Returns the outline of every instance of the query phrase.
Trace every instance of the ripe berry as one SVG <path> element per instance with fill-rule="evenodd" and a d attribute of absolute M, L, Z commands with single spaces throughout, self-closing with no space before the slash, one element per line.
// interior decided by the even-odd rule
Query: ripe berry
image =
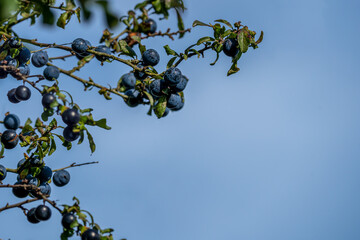
<path fill-rule="evenodd" d="M 31 223 L 35 224 L 40 222 L 41 221 L 37 219 L 35 215 L 35 212 L 36 208 L 32 208 L 28 211 L 27 216 L 27 220 Z"/>
<path fill-rule="evenodd" d="M 157 23 L 152 19 L 146 19 L 148 20 L 144 20 L 146 21 L 144 22 L 146 26 L 145 29 L 145 33 L 149 33 L 152 34 L 156 32 L 157 27 Z"/>
<path fill-rule="evenodd" d="M 64 170 L 60 170 L 56 172 L 55 171 L 53 178 L 53 182 L 56 186 L 61 187 L 67 185 L 70 180 L 70 175 L 68 171 Z"/>
<path fill-rule="evenodd" d="M 238 43 L 236 39 L 230 38 L 227 38 L 223 44 L 223 51 L 225 55 L 232 57 L 236 56 L 239 50 L 237 47 Z"/>
<path fill-rule="evenodd" d="M 42 100 L 42 104 L 44 108 L 49 109 L 51 108 L 51 104 L 56 101 L 56 99 L 55 95 L 50 93 L 47 93 L 43 95 Z"/>
<path fill-rule="evenodd" d="M 168 99 L 167 103 L 167 107 L 171 109 L 174 108 L 182 101 L 180 95 L 176 94 L 171 94 Z"/>
<path fill-rule="evenodd" d="M 141 71 L 141 72 L 136 70 L 134 73 L 134 76 L 137 78 L 135 79 L 142 80 L 146 79 L 147 75 L 146 73 Z M 143 68 L 144 66 L 140 63 L 138 64 L 137 65 L 138 68 Z"/>
<path fill-rule="evenodd" d="M 150 94 L 156 97 L 160 97 L 162 94 L 162 90 L 166 88 L 167 87 L 164 80 L 163 79 L 159 80 L 161 79 L 157 79 L 151 82 L 149 87 L 150 91 Z"/>
<path fill-rule="evenodd" d="M 160 59 L 160 57 L 157 51 L 153 49 L 149 49 L 145 51 L 142 56 L 142 60 L 145 66 L 151 65 L 149 66 L 155 66 L 159 63 Z"/>
<path fill-rule="evenodd" d="M 185 76 L 182 75 L 181 78 L 180 82 L 176 85 L 171 88 L 174 92 L 182 92 L 186 87 L 188 80 Z"/>
<path fill-rule="evenodd" d="M 28 196 L 29 192 L 29 191 L 24 188 L 20 187 L 16 188 L 12 188 L 12 191 L 15 196 L 19 198 L 24 198 Z M 23 183 L 19 181 L 20 182 L 17 182 L 13 185 L 24 185 L 24 183 Z"/>
<path fill-rule="evenodd" d="M 31 92 L 29 88 L 23 85 L 22 85 L 18 87 L 17 87 L 15 91 L 15 98 L 20 101 L 24 101 L 28 100 L 31 96 Z"/>
<path fill-rule="evenodd" d="M 126 89 L 130 89 L 134 88 L 136 83 L 136 79 L 134 73 L 130 72 L 131 73 L 124 74 L 121 78 L 121 85 L 125 87 Z"/>
<path fill-rule="evenodd" d="M 175 86 L 180 82 L 182 74 L 180 70 L 177 68 L 175 68 L 171 67 L 165 71 L 164 78 L 165 82 L 170 86 Z"/>
<path fill-rule="evenodd" d="M 75 132 L 73 131 L 73 127 L 71 126 L 67 126 L 66 128 L 65 126 L 63 133 L 63 137 L 64 137 L 66 141 L 71 142 L 77 140 L 80 136 L 80 132 Z"/>
<path fill-rule="evenodd" d="M 4 119 L 4 125 L 7 129 L 11 129 L 16 130 L 18 127 L 19 129 L 20 124 L 20 120 L 18 116 L 14 114 L 8 114 Z"/>
<path fill-rule="evenodd" d="M 32 64 L 36 67 L 39 68 L 44 66 L 48 61 L 48 55 L 46 51 L 39 51 L 37 52 L 36 52 L 32 55 L 31 60 Z"/>
<path fill-rule="evenodd" d="M 1 181 L 5 179 L 7 175 L 7 171 L 6 168 L 2 165 L 0 165 L 0 181 Z"/>
<path fill-rule="evenodd" d="M 111 55 L 111 53 L 110 48 L 104 45 L 99 45 L 101 46 L 97 46 L 94 50 L 95 51 L 108 54 Z M 107 60 L 109 58 L 105 56 L 100 56 L 96 55 L 97 60 L 98 60 L 102 62 Z"/>
<path fill-rule="evenodd" d="M 184 102 L 183 101 L 179 101 L 181 102 L 177 104 L 179 105 L 177 105 L 173 108 L 170 110 L 174 111 L 178 111 L 182 109 L 184 105 Z"/>
<path fill-rule="evenodd" d="M 16 38 L 13 38 L 9 39 L 9 46 L 12 48 L 19 48 L 21 45 L 21 40 Z"/>
<path fill-rule="evenodd" d="M 39 186 L 41 194 L 46 195 L 44 196 L 49 196 L 51 193 L 51 188 L 49 184 L 47 183 L 41 183 Z"/>
<path fill-rule="evenodd" d="M 71 228 L 71 224 L 76 221 L 76 216 L 75 218 L 74 214 L 71 213 L 67 213 L 63 215 L 61 223 L 62 223 L 62 225 L 65 229 L 69 229 Z"/>
<path fill-rule="evenodd" d="M 52 169 L 47 166 L 44 166 L 41 170 L 41 171 L 37 177 L 38 177 L 41 183 L 43 183 L 47 182 L 51 179 L 52 175 L 53 174 Z"/>
<path fill-rule="evenodd" d="M 20 101 L 21 100 L 16 99 L 15 94 L 16 88 L 11 89 L 7 94 L 8 98 L 8 100 L 12 103 L 19 103 Z"/>
<path fill-rule="evenodd" d="M 12 67 L 17 68 L 18 64 L 18 61 L 17 60 L 12 58 L 12 57 L 8 55 L 5 59 L 6 65 Z M 14 70 L 11 69 L 7 70 L 7 72 L 12 73 L 13 71 Z"/>
<path fill-rule="evenodd" d="M 25 47 L 23 47 L 20 51 L 20 52 L 17 58 L 18 58 L 19 62 L 22 63 L 27 63 L 30 59 L 31 53 L 29 49 Z"/>
<path fill-rule="evenodd" d="M 130 90 L 127 90 L 124 94 L 128 96 L 129 97 L 126 101 L 127 105 L 131 107 L 135 107 L 138 106 L 141 101 L 140 94 L 141 93 L 137 90 L 133 89 L 128 89 Z"/>
<path fill-rule="evenodd" d="M 97 231 L 92 229 L 89 229 L 85 231 L 81 236 L 81 240 L 100 240 L 100 236 Z"/>
<path fill-rule="evenodd" d="M 77 53 L 78 54 L 82 54 L 86 53 L 87 49 L 92 46 L 91 45 L 89 41 L 88 43 L 88 41 L 81 38 L 78 38 L 73 41 L 71 46 L 73 51 Z"/>
<path fill-rule="evenodd" d="M 11 129 L 9 130 L 4 131 L 1 137 L 1 141 L 6 149 L 12 149 L 16 147 L 18 143 L 19 139 L 18 136 L 14 130 Z"/>
<path fill-rule="evenodd" d="M 44 69 L 43 73 L 44 77 L 48 80 L 53 81 L 59 78 L 60 72 L 60 71 L 57 67 L 53 66 L 48 66 Z"/>
<path fill-rule="evenodd" d="M 27 179 L 27 184 L 36 186 L 36 188 L 39 184 L 39 180 L 32 175 L 30 174 L 28 174 L 25 178 L 26 181 Z"/>
<path fill-rule="evenodd" d="M 36 208 L 35 212 L 35 216 L 38 220 L 42 221 L 46 221 L 46 220 L 50 219 L 51 215 L 51 209 L 48 207 L 44 205 L 40 205 Z"/>
<path fill-rule="evenodd" d="M 19 79 L 17 80 L 21 80 L 21 78 L 17 76 L 19 75 L 17 74 L 20 74 L 24 76 L 28 76 L 30 73 L 30 69 L 28 65 L 23 63 L 22 63 L 18 66 L 17 71 L 18 72 L 12 72 L 11 74 L 13 77 Z"/>
<path fill-rule="evenodd" d="M 76 125 L 80 120 L 80 114 L 79 114 L 77 109 L 73 108 L 73 109 L 68 108 L 70 109 L 65 110 L 62 114 L 62 119 L 64 123 L 70 126 Z"/>

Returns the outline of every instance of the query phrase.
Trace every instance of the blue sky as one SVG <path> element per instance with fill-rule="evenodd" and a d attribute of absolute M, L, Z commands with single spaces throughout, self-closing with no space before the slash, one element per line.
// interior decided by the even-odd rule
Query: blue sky
<path fill-rule="evenodd" d="M 94 107 L 96 118 L 107 117 L 112 130 L 91 129 L 97 144 L 97 151 L 91 156 L 86 143 L 68 152 L 60 149 L 46 163 L 53 168 L 63 167 L 75 162 L 100 161 L 99 165 L 71 169 L 71 183 L 63 188 L 52 187 L 52 198 L 68 204 L 74 195 L 80 198 L 82 207 L 91 211 L 100 225 L 115 228 L 115 239 L 126 238 L 134 240 L 226 239 L 267 240 L 342 240 L 360 239 L 359 149 L 360 139 L 360 84 L 358 74 L 359 58 L 360 18 L 358 14 L 360 3 L 356 1 L 323 0 L 232 1 L 185 1 L 189 11 L 184 16 L 187 27 L 196 19 L 208 22 L 221 18 L 234 22 L 240 20 L 252 30 L 265 32 L 264 41 L 257 50 L 249 50 L 240 61 L 240 73 L 226 78 L 226 72 L 230 65 L 230 59 L 222 55 L 216 67 L 208 66 L 216 56 L 207 53 L 205 59 L 190 59 L 181 65 L 181 71 L 191 79 L 185 92 L 186 100 L 184 109 L 160 120 L 147 116 L 145 107 L 129 108 L 116 96 L 112 101 L 105 101 L 95 91 L 84 94 L 80 84 L 64 76 L 60 78 L 61 87 L 70 91 L 81 107 Z M 54 239 L 61 233 L 60 216 L 56 211 L 50 221 L 35 225 L 28 224 L 20 209 L 15 209 L 0 214 L 0 238 L 16 240 Z M 101 14 L 90 24 L 82 26 L 73 21 L 67 31 L 36 27 L 29 31 L 27 22 L 16 30 L 27 38 L 36 38 L 44 42 L 69 42 L 78 37 L 86 38 L 96 45 L 102 30 Z M 0 81 L 0 114 L 10 111 L 19 115 L 24 122 L 27 116 L 34 118 L 42 113 L 39 95 L 34 93 L 30 101 L 15 105 L 6 100 L 6 92 L 19 84 L 12 78 Z M 129 68 L 118 63 L 101 65 L 95 61 L 78 74 L 83 77 L 92 76 L 95 81 L 114 84 Z M 169 60 L 161 46 L 168 44 L 175 49 L 181 51 L 201 37 L 211 34 L 206 28 L 196 28 L 182 40 L 169 43 L 167 39 L 150 40 L 144 43 L 162 54 L 158 70 L 163 68 Z M 14 167 L 21 158 L 21 150 L 6 151 L 7 158 L 1 161 L 3 165 Z M 112 1 L 112 8 L 123 14 L 136 3 L 130 1 Z M 2 189 L 1 205 L 19 200 Z M 159 22 L 159 28 L 164 29 L 176 22 L 172 19 L 167 22 Z M 76 60 L 72 60 L 60 65 L 69 68 Z M 15 182 L 15 176 L 8 176 L 9 183 Z M 50 55 L 57 56 L 61 52 L 49 51 Z"/>

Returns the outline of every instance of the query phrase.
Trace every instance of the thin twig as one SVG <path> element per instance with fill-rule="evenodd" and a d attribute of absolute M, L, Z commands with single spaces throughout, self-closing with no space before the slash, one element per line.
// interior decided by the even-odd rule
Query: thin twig
<path fill-rule="evenodd" d="M 84 166 L 85 165 L 96 164 L 100 163 L 97 161 L 93 161 L 95 162 L 89 162 L 80 164 L 76 164 L 75 162 L 70 165 L 66 167 L 54 170 L 53 171 L 53 172 L 57 172 L 58 171 L 63 170 L 74 167 Z"/>

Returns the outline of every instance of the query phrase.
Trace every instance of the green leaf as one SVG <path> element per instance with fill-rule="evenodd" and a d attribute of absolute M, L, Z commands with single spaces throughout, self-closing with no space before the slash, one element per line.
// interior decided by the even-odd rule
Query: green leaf
<path fill-rule="evenodd" d="M 145 91 L 143 93 L 146 95 L 150 102 L 150 105 L 153 106 L 154 104 L 154 100 L 151 94 Z"/>
<path fill-rule="evenodd" d="M 217 22 L 223 23 L 230 27 L 231 28 L 233 28 L 232 23 L 231 25 L 228 21 L 221 19 L 216 20 L 214 21 Z"/>
<path fill-rule="evenodd" d="M 210 27 L 210 25 L 202 22 L 198 20 L 195 20 L 192 25 L 192 27 L 201 26 L 206 26 Z"/>
<path fill-rule="evenodd" d="M 164 115 L 166 108 L 167 103 L 166 96 L 162 96 L 159 100 L 157 104 L 154 109 L 154 111 L 157 117 L 160 118 Z"/>
<path fill-rule="evenodd" d="M 170 68 L 173 64 L 177 58 L 176 56 L 174 57 L 172 57 L 167 64 L 167 68 Z"/>
<path fill-rule="evenodd" d="M 48 155 L 49 156 L 51 156 L 56 150 L 56 143 L 52 135 L 51 137 L 51 142 L 50 149 Z"/>
<path fill-rule="evenodd" d="M 215 41 L 214 40 L 214 38 L 210 37 L 206 36 L 208 37 L 204 37 L 200 38 L 197 42 L 197 45 L 199 45 L 205 42 Z"/>
<path fill-rule="evenodd" d="M 262 30 L 259 38 L 259 39 L 254 43 L 259 44 L 262 42 L 264 33 L 263 32 Z"/>
<path fill-rule="evenodd" d="M 5 150 L 3 143 L 1 143 L 0 157 L 1 159 L 3 157 L 4 153 L 4 148 Z"/>
<path fill-rule="evenodd" d="M 164 48 L 168 56 L 169 55 L 178 56 L 178 54 L 167 45 L 165 45 Z"/>
<path fill-rule="evenodd" d="M 95 151 L 96 147 L 95 143 L 92 136 L 86 128 L 86 130 L 87 135 L 89 142 L 90 148 L 92 153 Z"/>
<path fill-rule="evenodd" d="M 99 127 L 104 129 L 109 130 L 112 128 L 107 125 L 107 121 L 104 117 L 103 119 L 101 119 L 97 121 L 95 121 L 95 125 Z"/>
<path fill-rule="evenodd" d="M 250 40 L 251 40 L 248 36 L 248 32 L 246 31 L 242 31 L 238 34 L 237 41 L 238 39 L 238 43 L 240 47 L 240 51 L 243 53 L 247 52 L 248 48 L 250 44 Z"/>
<path fill-rule="evenodd" d="M 178 24 L 178 29 L 181 31 L 185 30 L 185 28 L 183 20 L 181 15 L 179 11 L 176 9 L 177 18 Z M 184 31 L 183 33 L 180 33 L 179 38 L 179 39 L 183 37 L 185 35 Z"/>
<path fill-rule="evenodd" d="M 128 46 L 127 42 L 123 40 L 119 40 L 119 46 L 122 53 L 126 55 L 131 57 L 135 57 L 136 55 L 135 51 L 130 47 Z"/>
<path fill-rule="evenodd" d="M 62 28 L 65 29 L 66 24 L 70 21 L 72 14 L 73 13 L 69 11 L 65 11 L 67 12 L 62 13 L 58 19 L 57 22 L 57 26 Z"/>

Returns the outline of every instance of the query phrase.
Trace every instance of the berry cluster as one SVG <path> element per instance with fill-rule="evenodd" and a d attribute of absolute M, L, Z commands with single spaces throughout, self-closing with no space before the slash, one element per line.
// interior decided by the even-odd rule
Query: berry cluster
<path fill-rule="evenodd" d="M 146 72 L 146 69 L 152 68 L 158 64 L 160 60 L 160 57 L 157 51 L 153 49 L 149 49 L 143 52 L 141 62 L 136 66 L 144 71 L 135 71 L 123 75 L 119 81 L 119 88 L 128 98 L 125 102 L 131 107 L 135 107 L 142 103 L 150 100 L 148 96 L 145 92 L 149 93 L 154 100 L 159 101 L 162 97 L 166 99 L 166 108 L 162 115 L 157 117 L 163 117 L 167 116 L 170 110 L 177 111 L 181 109 L 184 105 L 184 99 L 180 93 L 184 90 L 187 84 L 188 80 L 177 67 L 172 67 L 166 70 L 162 79 L 154 79 L 152 80 Z"/>

